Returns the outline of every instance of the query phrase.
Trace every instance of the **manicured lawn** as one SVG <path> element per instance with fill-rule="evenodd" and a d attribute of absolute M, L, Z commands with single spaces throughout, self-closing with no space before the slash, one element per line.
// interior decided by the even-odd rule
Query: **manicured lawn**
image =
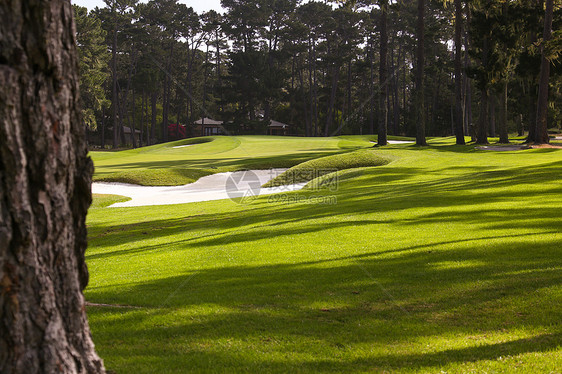
<path fill-rule="evenodd" d="M 229 200 L 179 205 L 130 208 L 101 208 L 107 198 L 101 197 L 88 216 L 90 243 L 87 257 L 91 278 L 85 295 L 89 302 L 124 305 L 130 308 L 88 307 L 88 314 L 96 347 L 109 369 L 117 373 L 240 372 L 452 372 L 559 372 L 562 365 L 562 150 L 543 149 L 508 152 L 475 151 L 473 146 L 452 147 L 453 139 L 438 139 L 421 149 L 404 144 L 371 150 L 394 161 L 386 165 L 338 172 L 338 189 L 304 190 L 279 197 L 265 196 L 243 206 Z M 94 154 L 99 175 L 122 169 L 186 165 L 191 168 L 238 168 L 262 162 L 292 163 L 368 146 L 366 138 L 288 139 L 269 144 L 264 137 L 220 138 L 212 142 L 178 149 L 160 145 L 160 151 Z M 238 141 L 250 150 L 247 157 L 238 147 L 223 151 Z M 181 151 L 183 159 L 174 161 L 173 149 Z"/>
<path fill-rule="evenodd" d="M 336 153 L 348 152 L 358 148 L 373 146 L 368 141 L 369 137 L 315 138 L 295 138 L 264 136 L 247 136 L 235 137 L 217 136 L 177 141 L 139 149 L 116 152 L 90 152 L 96 167 L 94 181 L 114 181 L 146 185 L 180 185 L 192 182 L 203 176 L 218 172 L 254 169 L 288 168 L 308 160 Z"/>

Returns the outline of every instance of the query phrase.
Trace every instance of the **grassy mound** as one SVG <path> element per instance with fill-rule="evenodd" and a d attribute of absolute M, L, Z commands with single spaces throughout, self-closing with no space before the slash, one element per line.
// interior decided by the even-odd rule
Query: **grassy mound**
<path fill-rule="evenodd" d="M 100 182 L 111 182 L 126 183 L 147 186 L 174 186 L 192 183 L 204 176 L 210 175 L 215 172 L 211 170 L 203 169 L 170 168 L 168 169 L 139 169 L 117 172 L 112 174 L 101 176 L 95 176 L 93 181 Z"/>
<path fill-rule="evenodd" d="M 104 208 L 114 204 L 115 203 L 124 202 L 132 199 L 126 196 L 107 194 L 93 194 L 93 199 L 92 203 L 90 207 L 91 209 L 98 208 Z"/>
<path fill-rule="evenodd" d="M 316 178 L 342 170 L 364 167 L 380 166 L 388 164 L 392 159 L 381 155 L 372 150 L 360 150 L 353 152 L 328 156 L 304 162 L 291 168 L 277 177 L 265 184 L 264 187 L 271 187 L 287 185 L 299 183 L 308 182 Z"/>

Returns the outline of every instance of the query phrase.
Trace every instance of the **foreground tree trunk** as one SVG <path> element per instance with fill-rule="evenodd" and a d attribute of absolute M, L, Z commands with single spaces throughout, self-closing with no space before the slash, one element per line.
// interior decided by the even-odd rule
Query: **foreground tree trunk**
<path fill-rule="evenodd" d="M 104 373 L 103 363 L 95 352 L 88 325 L 82 291 L 88 282 L 88 274 L 84 259 L 86 244 L 85 218 L 91 199 L 90 184 L 93 167 L 87 153 L 78 95 L 78 66 L 76 54 L 72 8 L 70 2 L 61 0 L 11 0 L 0 2 L 0 135 L 0 370 L 3 374 L 18 373 Z"/>

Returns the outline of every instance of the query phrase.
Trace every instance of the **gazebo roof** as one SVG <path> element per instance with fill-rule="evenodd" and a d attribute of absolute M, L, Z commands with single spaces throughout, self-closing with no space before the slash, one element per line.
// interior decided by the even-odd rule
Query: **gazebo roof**
<path fill-rule="evenodd" d="M 271 120 L 269 126 L 270 127 L 277 127 L 286 128 L 291 126 L 289 125 L 284 123 L 278 122 L 280 121 Z"/>
<path fill-rule="evenodd" d="M 205 117 L 194 122 L 194 124 L 198 125 L 202 125 L 204 121 L 205 126 L 206 125 L 222 125 L 223 123 L 223 121 L 219 121 L 209 118 Z"/>

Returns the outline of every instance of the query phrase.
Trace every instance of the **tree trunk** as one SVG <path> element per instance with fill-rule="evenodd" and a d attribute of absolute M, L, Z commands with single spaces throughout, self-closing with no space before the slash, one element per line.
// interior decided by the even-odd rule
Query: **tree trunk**
<path fill-rule="evenodd" d="M 95 353 L 86 316 L 83 290 L 89 281 L 84 255 L 87 244 L 85 218 L 91 199 L 90 185 L 93 166 L 87 155 L 85 132 L 79 104 L 78 65 L 72 7 L 69 1 L 12 0 L 0 3 L 0 102 L 0 370 L 2 374 L 20 373 L 104 373 L 103 363 Z"/>
<path fill-rule="evenodd" d="M 493 94 L 489 97 L 489 114 L 490 120 L 489 118 L 490 128 L 490 136 L 492 137 L 496 137 L 496 96 L 497 95 Z"/>
<path fill-rule="evenodd" d="M 462 50 L 461 46 L 462 42 L 462 0 L 455 0 L 455 38 L 454 42 L 455 46 L 455 59 L 454 63 L 455 75 L 455 96 L 454 119 L 454 127 L 457 145 L 465 145 L 463 126 L 462 95 Z"/>
<path fill-rule="evenodd" d="M 371 39 L 371 44 L 369 49 L 370 71 L 370 79 L 369 83 L 370 93 L 370 100 L 369 121 L 369 134 L 374 134 L 374 122 L 375 102 L 374 95 L 375 97 L 374 88 L 374 43 Z"/>
<path fill-rule="evenodd" d="M 102 106 L 102 110 L 101 129 L 101 135 L 100 133 L 101 139 L 101 148 L 104 149 L 105 149 L 105 108 L 106 107 Z"/>
<path fill-rule="evenodd" d="M 132 94 L 132 107 L 131 128 L 132 144 L 133 148 L 137 148 L 136 135 L 135 111 L 136 103 L 135 91 L 133 87 Z"/>
<path fill-rule="evenodd" d="M 153 143 L 155 139 L 156 121 L 157 115 L 157 94 L 154 90 L 151 94 L 151 127 L 150 134 L 149 145 L 153 144 Z"/>
<path fill-rule="evenodd" d="M 417 14 L 418 14 L 416 31 L 417 37 L 416 59 L 415 82 L 415 89 L 414 106 L 416 126 L 416 145 L 423 146 L 427 145 L 425 137 L 424 99 L 424 30 L 425 0 L 418 0 L 418 5 Z"/>
<path fill-rule="evenodd" d="M 547 124 L 548 104 L 549 74 L 550 76 L 550 61 L 547 59 L 545 51 L 545 43 L 551 40 L 552 32 L 553 10 L 553 0 L 546 0 L 546 4 L 543 35 L 543 41 L 541 47 L 542 52 L 539 85 L 539 90 L 537 106 L 537 119 L 536 126 L 535 143 L 540 144 L 549 144 L 548 128 Z"/>
<path fill-rule="evenodd" d="M 143 87 L 142 91 L 141 104 L 141 108 L 140 127 L 140 136 L 139 147 L 143 146 L 144 131 L 145 115 L 145 91 Z"/>
<path fill-rule="evenodd" d="M 317 82 L 316 55 L 316 40 L 313 40 L 313 51 L 312 49 L 313 55 L 312 63 L 313 73 L 313 100 L 312 104 L 313 106 L 312 110 L 313 114 L 313 130 L 314 136 L 318 136 L 319 131 L 318 124 L 318 86 Z"/>
<path fill-rule="evenodd" d="M 502 100 L 500 108 L 499 137 L 499 143 L 505 143 L 503 144 L 509 143 L 508 132 L 507 116 L 508 102 L 508 83 L 507 79 L 504 83 L 502 95 Z"/>
<path fill-rule="evenodd" d="M 388 0 L 381 0 L 379 3 L 381 9 L 380 26 L 380 44 L 379 83 L 380 88 L 379 95 L 378 131 L 377 145 L 384 146 L 388 144 L 387 139 L 387 132 L 388 110 L 387 102 L 388 92 L 387 55 L 388 43 L 387 24 L 388 4 Z"/>
<path fill-rule="evenodd" d="M 476 137 L 476 144 L 488 144 L 487 134 L 488 124 L 488 107 L 489 103 L 488 96 L 488 89 L 484 87 L 481 91 L 480 110 L 478 122 L 478 127 Z"/>
<path fill-rule="evenodd" d="M 339 74 L 340 68 L 337 63 L 334 63 L 332 70 L 331 91 L 327 111 L 327 116 L 325 129 L 324 136 L 328 137 L 330 134 L 330 129 L 331 129 L 334 117 L 335 104 L 336 100 L 337 87 L 339 80 Z"/>
<path fill-rule="evenodd" d="M 392 75 L 393 87 L 392 91 L 393 103 L 393 118 L 392 135 L 398 135 L 400 123 L 400 110 L 399 91 L 398 68 L 398 61 L 400 61 L 402 52 L 402 45 L 399 45 L 397 60 L 396 62 L 393 57 L 391 58 L 392 64 L 392 69 L 391 67 Z M 390 49 L 393 50 L 394 48 Z"/>
<path fill-rule="evenodd" d="M 112 80 L 112 113 L 113 135 L 113 148 L 118 148 L 119 144 L 119 130 L 117 118 L 117 105 L 118 103 L 117 86 L 116 50 L 117 46 L 117 32 L 115 28 L 113 32 L 112 49 L 112 58 L 111 62 Z M 116 28 L 116 25 L 113 26 Z"/>
<path fill-rule="evenodd" d="M 488 125 L 489 115 L 488 111 L 489 107 L 489 91 L 488 84 L 486 81 L 481 88 L 480 108 L 480 112 L 478 122 L 478 127 L 476 135 L 476 144 L 488 144 Z M 488 37 L 486 36 L 483 41 L 482 56 L 481 61 L 481 65 L 485 72 L 487 68 L 488 56 Z"/>

